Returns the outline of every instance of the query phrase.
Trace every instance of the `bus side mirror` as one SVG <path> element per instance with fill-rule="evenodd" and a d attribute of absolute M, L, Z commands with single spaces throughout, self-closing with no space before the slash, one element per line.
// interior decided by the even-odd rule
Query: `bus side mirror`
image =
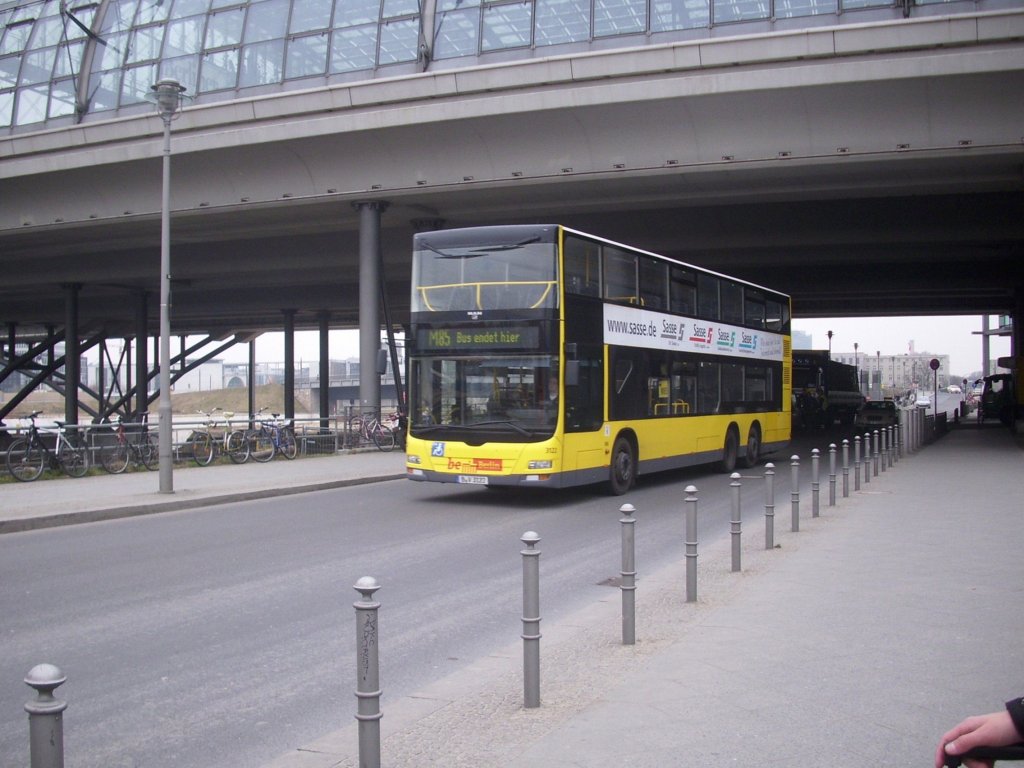
<path fill-rule="evenodd" d="M 379 376 L 383 376 L 387 372 L 388 356 L 388 350 L 383 348 L 378 351 L 376 371 Z"/>
<path fill-rule="evenodd" d="M 568 386 L 576 386 L 579 384 L 580 368 L 579 360 L 568 360 L 565 364 L 565 384 Z"/>

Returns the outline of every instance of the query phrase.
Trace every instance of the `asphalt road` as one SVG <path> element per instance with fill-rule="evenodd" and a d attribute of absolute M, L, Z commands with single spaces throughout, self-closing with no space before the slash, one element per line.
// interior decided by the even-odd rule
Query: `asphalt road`
<path fill-rule="evenodd" d="M 627 500 L 637 507 L 637 566 L 640 577 L 684 556 L 683 488 L 692 483 L 700 489 L 701 543 L 727 536 L 730 501 L 728 476 L 702 468 L 645 478 L 627 497 L 611 498 L 588 489 L 557 493 L 493 491 L 399 481 L 101 523 L 0 536 L 0 756 L 4 765 L 28 765 L 28 725 L 23 706 L 34 693 L 21 681 L 32 666 L 43 661 L 58 664 L 69 678 L 57 695 L 70 703 L 64 718 L 67 764 L 76 768 L 251 768 L 351 722 L 354 711 L 354 582 L 372 574 L 379 582 L 383 709 L 391 697 L 409 693 L 516 639 L 521 631 L 521 534 L 530 529 L 541 534 L 541 615 L 550 622 L 606 595 L 620 568 L 619 505 Z M 789 452 L 805 455 L 845 435 L 820 433 L 798 437 L 776 464 L 777 525 L 788 525 Z M 746 530 L 762 531 L 763 466 L 744 473 Z M 802 468 L 801 481 L 806 490 L 810 470 Z M 828 475 L 822 463 L 823 505 Z"/>

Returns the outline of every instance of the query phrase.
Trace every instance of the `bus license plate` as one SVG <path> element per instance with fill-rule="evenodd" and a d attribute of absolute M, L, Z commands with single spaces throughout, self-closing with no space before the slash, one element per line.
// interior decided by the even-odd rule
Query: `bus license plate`
<path fill-rule="evenodd" d="M 489 480 L 487 476 L 476 476 L 460 475 L 458 478 L 458 483 L 462 484 L 489 485 Z"/>

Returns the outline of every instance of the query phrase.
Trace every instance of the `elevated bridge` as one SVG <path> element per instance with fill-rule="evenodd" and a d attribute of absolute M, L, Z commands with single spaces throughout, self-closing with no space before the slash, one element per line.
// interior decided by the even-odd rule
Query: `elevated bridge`
<path fill-rule="evenodd" d="M 862 14 L 838 13 L 690 29 L 670 40 L 650 34 L 510 52 L 501 57 L 431 58 L 425 54 L 399 74 L 294 82 L 273 90 L 203 94 L 174 121 L 171 196 L 172 332 L 230 344 L 269 330 L 358 327 L 364 332 L 363 367 L 372 371 L 383 295 L 393 326 L 407 318 L 411 235 L 419 229 L 537 221 L 557 222 L 730 273 L 792 294 L 795 316 L 1006 313 L 1021 317 L 1024 232 L 1024 11 L 1017 2 L 895 3 Z M 154 335 L 159 283 L 162 123 L 150 105 L 139 104 L 19 127 L 13 117 L 0 142 L 0 320 L 9 331 L 4 362 L 14 368 L 16 342 L 64 336 L 81 340 Z"/>

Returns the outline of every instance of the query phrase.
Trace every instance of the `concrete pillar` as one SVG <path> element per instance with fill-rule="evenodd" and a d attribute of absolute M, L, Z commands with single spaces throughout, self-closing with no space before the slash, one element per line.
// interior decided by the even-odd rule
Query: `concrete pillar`
<path fill-rule="evenodd" d="M 380 378 L 376 371 L 378 350 L 380 346 L 381 285 L 380 278 L 381 259 L 380 246 L 380 216 L 389 204 L 381 201 L 367 201 L 354 204 L 360 214 L 359 255 L 359 319 L 360 341 L 360 408 L 365 413 L 380 414 Z"/>
<path fill-rule="evenodd" d="M 248 398 L 247 402 L 249 416 L 256 414 L 256 398 L 255 394 L 256 382 L 256 341 L 255 338 L 248 342 Z M 254 424 L 250 423 L 250 428 L 253 428 Z"/>

